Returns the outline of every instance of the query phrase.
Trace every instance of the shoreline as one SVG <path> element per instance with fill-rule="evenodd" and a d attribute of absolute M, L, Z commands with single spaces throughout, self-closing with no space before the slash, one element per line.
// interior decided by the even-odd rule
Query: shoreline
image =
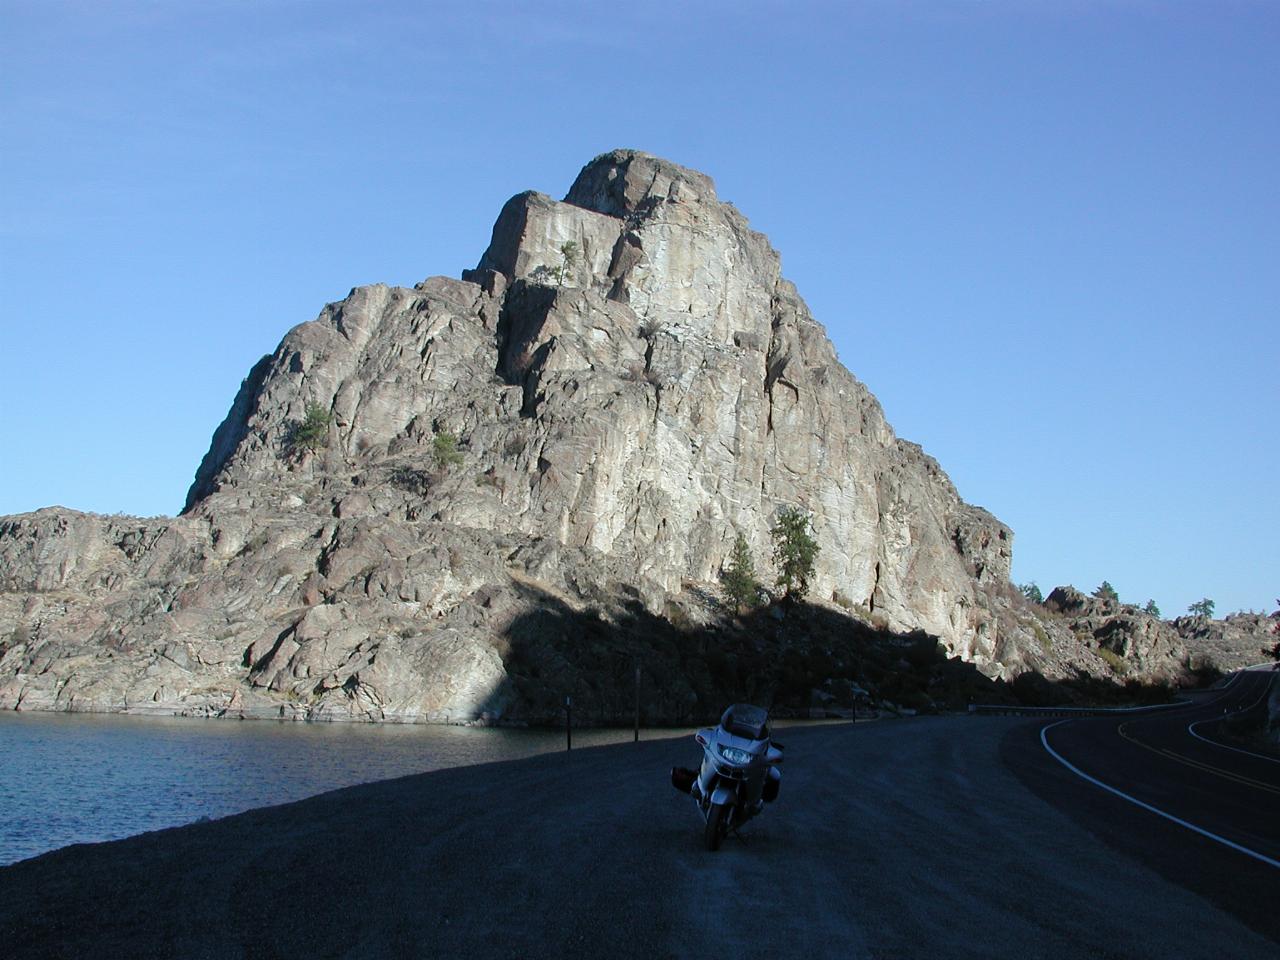
<path fill-rule="evenodd" d="M 444 769 L 334 790 L 299 801 L 107 843 L 71 846 L 0 869 L 0 940 L 16 960 L 70 956 L 233 958 L 471 956 L 667 958 L 721 952 L 825 956 L 1019 956 L 1037 952 L 1054 957 L 1208 955 L 1226 941 L 1240 958 L 1272 957 L 1275 941 L 1179 883 L 1099 840 L 1074 812 L 1027 789 L 1003 761 L 1004 748 L 1032 724 L 1020 719 L 944 717 L 911 724 L 829 724 L 791 732 L 780 799 L 716 855 L 705 851 L 694 805 L 670 787 L 668 769 L 694 759 L 696 745 L 671 738 L 554 752 L 518 760 Z M 707 912 L 707 897 L 732 889 L 724 909 Z M 744 929 L 742 916 L 764 920 Z"/>
<path fill-rule="evenodd" d="M 11 864 L 77 843 L 123 839 L 154 830 L 291 802 L 352 785 L 430 771 L 567 752 L 564 729 L 387 724 L 300 724 L 283 721 L 230 725 L 185 723 L 190 718 L 91 713 L 23 712 L 0 720 L 0 752 L 7 752 L 10 787 L 0 794 L 0 864 Z M 599 745 L 633 743 L 634 728 L 574 728 L 572 742 L 574 752 Z M 640 742 L 691 740 L 696 726 L 642 727 Z M 782 720 L 779 731 L 845 725 L 841 721 Z"/>
<path fill-rule="evenodd" d="M 250 714 L 202 713 L 176 711 L 169 709 L 128 708 L 123 710 L 86 708 L 48 709 L 16 706 L 0 711 L 0 716 L 8 714 L 35 715 L 120 716 L 147 719 L 171 719 L 201 721 L 270 722 L 285 724 L 351 726 L 438 727 L 551 731 L 565 730 L 565 723 L 541 723 L 533 721 L 478 718 L 455 721 L 390 717 L 375 719 L 336 714 L 319 716 Z M 823 716 L 801 716 L 802 711 L 783 708 L 781 713 L 770 712 L 771 720 L 788 724 L 807 723 L 846 723 L 924 715 L 958 715 L 964 711 L 940 711 L 934 714 L 920 714 L 916 711 L 879 710 L 851 717 L 849 710 L 822 709 Z M 720 717 L 716 715 L 679 723 L 642 723 L 639 729 L 691 729 L 716 723 Z M 633 730 L 633 723 L 598 723 L 575 720 L 572 730 Z"/>

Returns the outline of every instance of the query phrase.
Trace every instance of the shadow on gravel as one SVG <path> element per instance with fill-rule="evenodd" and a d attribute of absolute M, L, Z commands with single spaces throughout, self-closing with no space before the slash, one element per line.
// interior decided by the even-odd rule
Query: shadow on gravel
<path fill-rule="evenodd" d="M 563 725 L 565 697 L 572 697 L 574 725 L 629 725 L 635 716 L 638 668 L 641 725 L 687 725 L 713 721 L 728 703 L 743 701 L 765 705 L 776 717 L 845 716 L 862 704 L 923 713 L 964 710 L 971 702 L 1043 706 L 1164 702 L 1176 694 L 1172 686 L 1100 681 L 1083 675 L 1067 682 L 1054 682 L 1032 672 L 1010 683 L 988 679 L 969 663 L 947 657 L 937 638 L 922 631 L 901 634 L 872 626 L 832 608 L 803 603 L 775 603 L 735 618 L 726 611 L 716 623 L 694 623 L 683 608 L 671 603 L 661 616 L 647 610 L 634 589 L 623 585 L 611 593 L 600 592 L 588 606 L 576 607 L 547 591 L 526 583 L 517 585 L 530 607 L 509 624 L 498 644 L 509 680 L 493 696 L 506 718 L 536 724 Z M 1188 677 L 1187 686 L 1211 682 L 1217 675 Z"/>

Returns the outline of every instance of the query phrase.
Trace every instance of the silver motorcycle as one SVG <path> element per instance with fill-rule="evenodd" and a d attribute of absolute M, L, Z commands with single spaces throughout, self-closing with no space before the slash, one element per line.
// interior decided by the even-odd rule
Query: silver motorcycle
<path fill-rule="evenodd" d="M 777 799 L 782 774 L 777 765 L 783 761 L 782 745 L 771 740 L 767 711 L 748 704 L 735 704 L 725 711 L 718 726 L 698 730 L 694 737 L 704 750 L 700 770 L 672 767 L 671 776 L 673 787 L 694 797 L 705 822 L 704 838 L 708 850 L 717 851 L 728 833 L 737 831 L 749 820 L 763 811 L 764 805 Z"/>

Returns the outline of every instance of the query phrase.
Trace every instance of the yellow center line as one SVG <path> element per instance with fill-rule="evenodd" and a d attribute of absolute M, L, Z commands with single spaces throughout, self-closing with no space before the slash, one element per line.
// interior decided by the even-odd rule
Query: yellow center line
<path fill-rule="evenodd" d="M 1134 744 L 1165 758 L 1174 760 L 1196 769 L 1211 773 L 1235 782 L 1271 793 L 1280 795 L 1280 788 L 1245 776 L 1226 771 L 1214 766 L 1182 756 L 1166 748 L 1156 748 L 1133 737 L 1124 729 L 1129 723 L 1124 723 L 1117 728 L 1117 732 L 1125 739 Z"/>

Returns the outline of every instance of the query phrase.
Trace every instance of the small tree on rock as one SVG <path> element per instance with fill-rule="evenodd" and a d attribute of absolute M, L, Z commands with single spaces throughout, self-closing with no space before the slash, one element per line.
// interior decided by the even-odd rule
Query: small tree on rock
<path fill-rule="evenodd" d="M 736 613 L 744 607 L 749 608 L 756 606 L 759 601 L 759 586 L 749 548 L 745 538 L 740 532 L 737 536 L 727 564 L 720 577 L 723 588 Z"/>
<path fill-rule="evenodd" d="M 1029 583 L 1018 586 L 1018 590 L 1028 601 L 1038 604 L 1042 604 L 1044 600 L 1041 590 L 1035 582 L 1029 582 Z"/>
<path fill-rule="evenodd" d="M 773 561 L 778 571 L 776 585 L 782 589 L 786 599 L 802 599 L 808 591 L 809 582 L 813 577 L 819 546 L 810 533 L 811 519 L 809 513 L 797 507 L 785 506 L 780 510 L 777 520 L 770 532 L 774 542 Z"/>
<path fill-rule="evenodd" d="M 576 241 L 570 240 L 561 245 L 562 262 L 555 271 L 558 283 L 561 287 L 566 277 L 571 276 L 573 269 L 577 262 L 578 248 Z"/>
<path fill-rule="evenodd" d="M 301 457 L 305 452 L 316 453 L 327 446 L 329 431 L 332 421 L 332 413 L 321 405 L 313 402 L 308 404 L 305 410 L 304 419 L 300 422 L 293 422 L 286 437 L 285 444 L 288 453 L 296 457 Z"/>
<path fill-rule="evenodd" d="M 457 446 L 457 438 L 452 432 L 442 431 L 433 436 L 433 455 L 438 466 L 443 470 L 452 465 L 463 463 L 463 457 Z"/>
<path fill-rule="evenodd" d="M 1143 609 L 1145 613 L 1154 617 L 1159 618 L 1161 617 L 1161 611 L 1153 599 L 1149 599 Z"/>
<path fill-rule="evenodd" d="M 1093 596 L 1099 599 L 1117 602 L 1119 601 L 1118 594 L 1114 588 L 1108 581 L 1104 580 L 1100 586 L 1094 591 Z"/>
<path fill-rule="evenodd" d="M 1196 616 L 1200 616 L 1212 618 L 1215 605 L 1214 601 L 1208 598 L 1205 598 L 1188 606 L 1188 612 Z"/>

